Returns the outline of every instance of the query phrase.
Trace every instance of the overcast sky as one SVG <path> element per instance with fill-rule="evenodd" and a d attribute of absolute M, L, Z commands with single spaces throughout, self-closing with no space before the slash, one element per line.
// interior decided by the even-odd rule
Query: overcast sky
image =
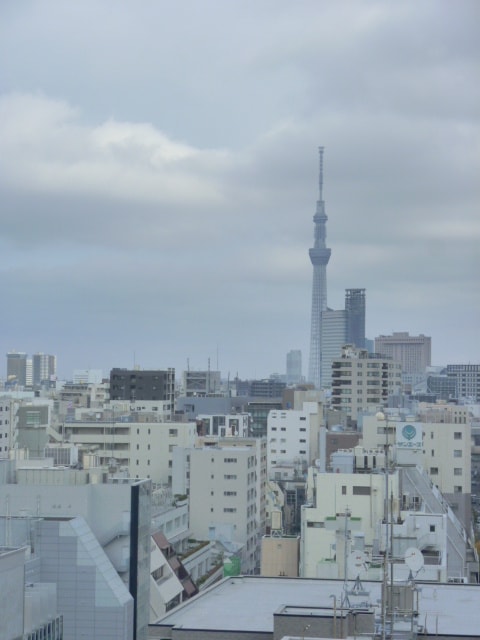
<path fill-rule="evenodd" d="M 284 373 L 287 350 L 302 349 L 304 374 L 308 372 L 312 271 L 307 251 L 313 244 L 313 218 L 318 192 L 318 145 L 324 146 L 324 196 L 328 218 L 327 245 L 333 250 L 327 271 L 329 307 L 343 309 L 345 288 L 367 288 L 367 337 L 399 331 L 432 336 L 432 364 L 480 362 L 480 124 L 480 3 L 475 0 L 372 1 L 320 0 L 81 0 L 8 0 L 0 3 L 0 158 L 1 344 L 3 349 L 57 354 L 59 376 L 70 378 L 74 368 L 132 367 L 186 369 L 219 368 L 224 376 L 265 377 L 274 372 Z"/>

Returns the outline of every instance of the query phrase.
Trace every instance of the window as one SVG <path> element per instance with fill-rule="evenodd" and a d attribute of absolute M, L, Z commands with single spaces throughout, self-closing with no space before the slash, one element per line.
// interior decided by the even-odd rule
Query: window
<path fill-rule="evenodd" d="M 353 495 L 370 495 L 371 493 L 370 486 L 353 486 L 353 490 L 352 491 Z"/>
<path fill-rule="evenodd" d="M 435 453 L 433 449 L 431 451 L 431 457 L 434 457 Z"/>
<path fill-rule="evenodd" d="M 305 421 L 306 419 L 306 417 L 300 417 L 301 422 L 302 421 Z"/>
<path fill-rule="evenodd" d="M 302 443 L 306 443 L 306 439 L 300 439 L 299 442 Z"/>
<path fill-rule="evenodd" d="M 224 463 L 237 463 L 237 458 L 224 458 Z"/>
<path fill-rule="evenodd" d="M 225 480 L 233 480 L 237 479 L 237 475 L 235 474 L 225 474 L 224 477 Z"/>
<path fill-rule="evenodd" d="M 462 450 L 454 450 L 454 457 L 457 458 L 461 458 L 462 456 Z"/>
<path fill-rule="evenodd" d="M 454 432 L 454 439 L 457 440 L 461 440 L 462 438 L 462 432 Z"/>
<path fill-rule="evenodd" d="M 454 475 L 457 476 L 462 476 L 462 468 L 454 468 Z"/>
<path fill-rule="evenodd" d="M 436 527 L 435 526 L 434 524 L 430 524 L 429 528 L 430 532 L 435 532 Z"/>
<path fill-rule="evenodd" d="M 224 513 L 236 513 L 237 509 L 235 508 L 229 507 L 227 507 L 223 509 Z"/>
<path fill-rule="evenodd" d="M 431 467 L 430 470 L 430 475 L 438 475 L 438 467 Z"/>
<path fill-rule="evenodd" d="M 460 486 L 456 485 L 455 487 L 454 485 L 454 493 L 462 493 L 462 486 Z"/>
<path fill-rule="evenodd" d="M 169 435 L 170 437 L 174 437 L 178 436 L 178 429 L 176 428 L 170 428 L 169 431 Z"/>
<path fill-rule="evenodd" d="M 347 489 L 346 485 L 342 485 L 342 495 L 346 495 L 347 493 Z"/>
<path fill-rule="evenodd" d="M 237 492 L 235 491 L 224 491 L 224 496 L 236 496 L 237 494 Z"/>

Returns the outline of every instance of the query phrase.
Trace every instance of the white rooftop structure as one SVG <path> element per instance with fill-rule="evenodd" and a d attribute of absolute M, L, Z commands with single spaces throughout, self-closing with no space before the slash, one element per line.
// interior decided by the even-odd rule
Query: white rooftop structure
<path fill-rule="evenodd" d="M 233 632 L 253 633 L 271 633 L 273 638 L 274 614 L 284 607 L 315 608 L 333 609 L 333 595 L 337 603 L 341 603 L 344 584 L 343 580 L 328 580 L 289 578 L 268 578 L 256 576 L 239 576 L 226 578 L 166 615 L 148 629 L 151 637 L 175 637 L 174 628 L 181 628 L 183 633 L 188 632 L 192 638 L 208 631 L 224 631 L 223 637 L 228 639 Z M 418 582 L 418 625 L 425 630 L 423 637 L 479 638 L 480 620 L 480 585 L 454 584 L 430 584 Z M 369 602 L 380 611 L 382 582 L 363 582 L 364 589 L 370 592 Z"/>

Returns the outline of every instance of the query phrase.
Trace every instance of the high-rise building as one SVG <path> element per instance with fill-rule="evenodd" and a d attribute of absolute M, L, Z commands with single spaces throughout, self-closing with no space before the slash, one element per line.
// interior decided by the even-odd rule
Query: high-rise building
<path fill-rule="evenodd" d="M 7 360 L 7 381 L 10 383 L 15 383 L 24 387 L 27 383 L 28 371 L 28 361 L 27 354 L 23 352 L 9 352 L 6 354 Z"/>
<path fill-rule="evenodd" d="M 322 362 L 321 371 L 322 388 L 331 387 L 332 362 L 341 356 L 343 347 L 349 345 L 361 349 L 365 348 L 365 314 L 366 302 L 365 289 L 345 289 L 345 310 L 334 310 L 329 308 L 322 312 L 321 323 Z"/>
<path fill-rule="evenodd" d="M 447 377 L 456 381 L 456 397 L 459 399 L 464 398 L 477 403 L 480 402 L 480 364 L 449 364 L 446 369 Z"/>
<path fill-rule="evenodd" d="M 402 369 L 404 373 L 424 373 L 427 366 L 431 366 L 431 338 L 421 334 L 418 336 L 410 336 L 408 332 L 394 332 L 391 336 L 381 335 L 375 338 L 375 352 L 392 359 L 402 364 Z"/>
<path fill-rule="evenodd" d="M 43 383 L 49 382 L 53 380 L 56 374 L 56 356 L 42 353 L 35 353 L 32 358 L 32 381 L 33 385 L 40 385 Z"/>
<path fill-rule="evenodd" d="M 286 380 L 287 384 L 293 384 L 298 383 L 302 381 L 302 354 L 301 350 L 292 350 L 287 353 L 286 360 Z"/>
<path fill-rule="evenodd" d="M 344 310 L 338 310 L 328 309 L 322 312 L 321 335 L 322 349 L 321 379 L 323 388 L 331 387 L 331 375 L 332 361 L 336 358 L 340 357 L 343 348 L 348 342 L 348 323 L 347 312 Z"/>
<path fill-rule="evenodd" d="M 328 218 L 325 213 L 325 204 L 323 200 L 323 155 L 324 147 L 319 147 L 319 196 L 316 207 L 316 212 L 313 218 L 314 224 L 314 246 L 308 251 L 313 267 L 312 301 L 311 316 L 311 332 L 310 347 L 309 380 L 319 389 L 322 385 L 321 375 L 322 369 L 322 333 L 321 329 L 322 319 L 322 312 L 327 309 L 327 286 L 326 269 L 332 250 L 326 247 L 326 223 Z"/>
<path fill-rule="evenodd" d="M 365 341 L 365 310 L 366 306 L 365 289 L 346 289 L 345 302 L 345 309 L 347 316 L 347 343 L 353 345 L 360 350 L 366 348 Z"/>

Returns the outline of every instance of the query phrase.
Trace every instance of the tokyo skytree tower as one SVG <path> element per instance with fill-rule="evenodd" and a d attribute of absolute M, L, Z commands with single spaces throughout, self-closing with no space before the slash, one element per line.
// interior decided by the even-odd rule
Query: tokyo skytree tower
<path fill-rule="evenodd" d="M 314 383 L 316 388 L 321 388 L 321 374 L 322 352 L 321 330 L 322 314 L 327 308 L 327 288 L 326 269 L 332 250 L 326 247 L 326 223 L 328 218 L 325 213 L 325 204 L 323 200 L 323 157 L 324 147 L 319 147 L 319 196 L 316 206 L 316 212 L 313 218 L 314 224 L 314 247 L 308 250 L 313 267 L 312 301 L 311 316 L 311 330 L 309 372 L 308 382 Z"/>

